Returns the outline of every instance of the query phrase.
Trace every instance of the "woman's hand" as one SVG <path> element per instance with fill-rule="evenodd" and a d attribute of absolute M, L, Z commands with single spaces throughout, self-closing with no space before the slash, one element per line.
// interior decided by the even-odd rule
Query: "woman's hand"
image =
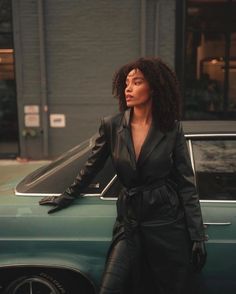
<path fill-rule="evenodd" d="M 205 246 L 205 242 L 203 241 L 194 241 L 193 244 L 192 251 L 192 255 L 191 262 L 193 266 L 195 272 L 200 272 L 204 266 L 206 262 L 207 256 L 206 248 Z"/>
<path fill-rule="evenodd" d="M 50 214 L 58 211 L 62 209 L 67 207 L 68 206 L 73 202 L 74 198 L 69 196 L 65 193 L 60 196 L 49 196 L 42 198 L 39 202 L 40 205 L 45 205 L 54 206 L 48 212 L 48 214 Z"/>

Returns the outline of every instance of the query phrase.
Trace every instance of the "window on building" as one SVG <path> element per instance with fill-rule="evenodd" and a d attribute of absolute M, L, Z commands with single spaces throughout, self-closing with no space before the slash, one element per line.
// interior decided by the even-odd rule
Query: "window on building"
<path fill-rule="evenodd" d="M 0 157 L 7 157 L 11 156 L 15 157 L 18 153 L 18 123 L 17 114 L 16 95 L 15 84 L 14 61 L 13 39 L 12 24 L 12 18 L 11 1 L 5 0 L 0 0 Z"/>
<path fill-rule="evenodd" d="M 184 60 L 184 119 L 236 119 L 236 88 L 235 84 L 236 76 L 236 1 L 230 0 L 186 0 L 186 12 Z"/>

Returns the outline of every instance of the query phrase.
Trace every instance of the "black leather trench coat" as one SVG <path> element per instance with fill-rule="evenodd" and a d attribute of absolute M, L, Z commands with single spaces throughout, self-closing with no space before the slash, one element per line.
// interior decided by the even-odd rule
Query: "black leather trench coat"
<path fill-rule="evenodd" d="M 181 123 L 177 120 L 173 129 L 165 133 L 160 130 L 157 125 L 153 122 L 141 149 L 139 157 L 136 162 L 130 127 L 131 110 L 129 109 L 122 113 L 102 119 L 97 138 L 92 153 L 84 167 L 80 172 L 74 182 L 66 191 L 68 195 L 76 195 L 88 184 L 104 164 L 108 156 L 111 156 L 117 175 L 124 188 L 118 197 L 117 206 L 117 218 L 114 228 L 111 250 L 120 239 L 127 239 L 130 250 L 130 256 L 135 270 L 134 277 L 136 281 L 140 281 L 137 268 L 149 269 L 153 281 L 161 279 L 160 293 L 181 293 L 181 281 L 185 278 L 189 262 L 191 246 L 191 240 L 204 240 L 204 232 L 200 205 L 194 182 L 193 172 Z M 169 292 L 161 289 L 169 286 Z M 140 264 L 141 260 L 145 260 L 145 264 Z"/>

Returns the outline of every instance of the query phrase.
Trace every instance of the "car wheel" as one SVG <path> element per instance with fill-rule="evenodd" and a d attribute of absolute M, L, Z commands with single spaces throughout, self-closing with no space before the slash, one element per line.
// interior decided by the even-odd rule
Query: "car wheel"
<path fill-rule="evenodd" d="M 47 275 L 47 277 L 43 277 L 39 275 L 34 275 L 36 276 L 27 276 L 21 277 L 16 280 L 12 281 L 8 288 L 7 288 L 5 293 L 8 294 L 59 294 L 66 293 L 65 289 L 63 289 L 63 288 L 58 281 Z"/>

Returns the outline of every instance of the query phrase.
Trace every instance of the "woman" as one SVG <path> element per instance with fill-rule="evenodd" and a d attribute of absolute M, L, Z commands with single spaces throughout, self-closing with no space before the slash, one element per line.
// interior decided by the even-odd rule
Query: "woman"
<path fill-rule="evenodd" d="M 80 193 L 103 166 L 108 156 L 111 155 L 118 178 L 124 187 L 118 198 L 117 205 L 117 217 L 113 233 L 113 240 L 109 250 L 100 290 L 100 294 L 117 293 L 148 293 L 183 294 L 186 289 L 186 282 L 192 265 L 197 272 L 202 268 L 206 259 L 206 254 L 204 242 L 204 231 L 200 206 L 194 183 L 193 173 L 181 124 L 178 120 L 179 102 L 180 95 L 176 76 L 165 63 L 158 58 L 140 58 L 134 62 L 125 65 L 115 74 L 113 82 L 113 94 L 118 98 L 121 112 L 117 115 L 103 119 L 99 131 L 92 153 L 84 167 L 80 172 L 72 185 L 58 198 L 53 197 L 40 200 L 40 204 L 50 204 L 54 206 L 48 213 L 54 212 L 68 206 Z"/>

